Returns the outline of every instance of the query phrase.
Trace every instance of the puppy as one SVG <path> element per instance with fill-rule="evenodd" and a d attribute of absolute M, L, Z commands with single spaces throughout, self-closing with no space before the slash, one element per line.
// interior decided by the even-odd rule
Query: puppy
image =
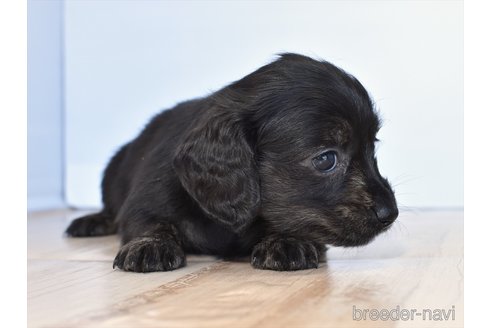
<path fill-rule="evenodd" d="M 136 272 L 168 271 L 185 266 L 187 253 L 210 254 L 226 257 L 251 255 L 251 263 L 256 269 L 295 270 L 316 268 L 324 256 L 327 244 L 338 246 L 357 246 L 367 244 L 378 234 L 388 229 L 398 215 L 394 193 L 388 182 L 379 172 L 375 155 L 375 142 L 380 123 L 369 95 L 358 80 L 330 63 L 295 54 L 283 54 L 275 61 L 207 97 L 182 103 L 155 116 L 136 139 L 125 145 L 116 153 L 105 170 L 102 186 L 103 208 L 101 212 L 76 219 L 65 232 L 72 237 L 98 236 L 119 233 L 122 238 L 122 245 L 114 261 L 113 267 Z"/>

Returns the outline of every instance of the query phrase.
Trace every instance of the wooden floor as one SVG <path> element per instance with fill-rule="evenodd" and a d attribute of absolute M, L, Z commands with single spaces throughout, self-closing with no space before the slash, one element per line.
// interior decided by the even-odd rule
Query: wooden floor
<path fill-rule="evenodd" d="M 53 211 L 28 214 L 28 327 L 459 327 L 463 327 L 463 211 L 422 211 L 402 213 L 393 228 L 366 247 L 352 249 L 332 248 L 328 250 L 328 262 L 321 265 L 318 269 L 293 272 L 281 272 L 253 270 L 247 262 L 229 262 L 203 256 L 188 257 L 187 267 L 171 272 L 140 274 L 112 270 L 112 262 L 118 248 L 118 239 L 114 237 L 71 239 L 63 237 L 63 231 L 70 221 L 82 212 Z M 373 316 L 381 316 L 376 320 L 371 320 L 369 311 L 365 311 L 366 319 L 362 318 L 365 309 L 373 311 Z M 413 321 L 405 312 L 414 313 Z M 384 312 L 385 308 L 390 314 L 390 319 Z"/>

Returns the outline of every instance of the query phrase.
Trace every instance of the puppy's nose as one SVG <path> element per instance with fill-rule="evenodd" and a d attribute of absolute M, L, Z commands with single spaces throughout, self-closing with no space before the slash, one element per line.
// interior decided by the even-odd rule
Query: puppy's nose
<path fill-rule="evenodd" d="M 383 225 L 387 226 L 394 222 L 396 219 L 399 213 L 398 214 L 398 209 L 395 207 L 379 206 L 374 207 L 374 211 L 376 214 L 377 218 Z"/>

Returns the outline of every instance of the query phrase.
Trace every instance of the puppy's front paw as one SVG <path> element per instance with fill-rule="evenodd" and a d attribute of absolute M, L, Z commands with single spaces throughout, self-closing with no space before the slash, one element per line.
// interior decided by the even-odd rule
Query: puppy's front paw
<path fill-rule="evenodd" d="M 126 271 L 141 272 L 168 271 L 176 269 L 185 265 L 186 261 L 183 249 L 173 240 L 166 240 L 150 237 L 143 237 L 132 240 L 123 246 L 118 253 L 112 265 Z"/>
<path fill-rule="evenodd" d="M 293 238 L 284 238 L 280 239 L 268 239 L 261 242 L 254 247 L 251 258 L 251 263 L 253 267 L 260 269 L 267 269 L 281 271 L 287 271 L 317 268 L 319 262 L 320 256 L 318 248 L 314 243 L 299 241 Z"/>

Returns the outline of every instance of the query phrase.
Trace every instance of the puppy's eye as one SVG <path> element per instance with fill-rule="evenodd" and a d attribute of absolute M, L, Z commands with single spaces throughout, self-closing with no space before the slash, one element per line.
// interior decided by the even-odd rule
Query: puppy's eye
<path fill-rule="evenodd" d="M 334 151 L 330 150 L 323 153 L 313 158 L 312 163 L 314 167 L 318 170 L 322 172 L 329 172 L 333 170 L 336 166 L 337 164 L 337 153 Z"/>

